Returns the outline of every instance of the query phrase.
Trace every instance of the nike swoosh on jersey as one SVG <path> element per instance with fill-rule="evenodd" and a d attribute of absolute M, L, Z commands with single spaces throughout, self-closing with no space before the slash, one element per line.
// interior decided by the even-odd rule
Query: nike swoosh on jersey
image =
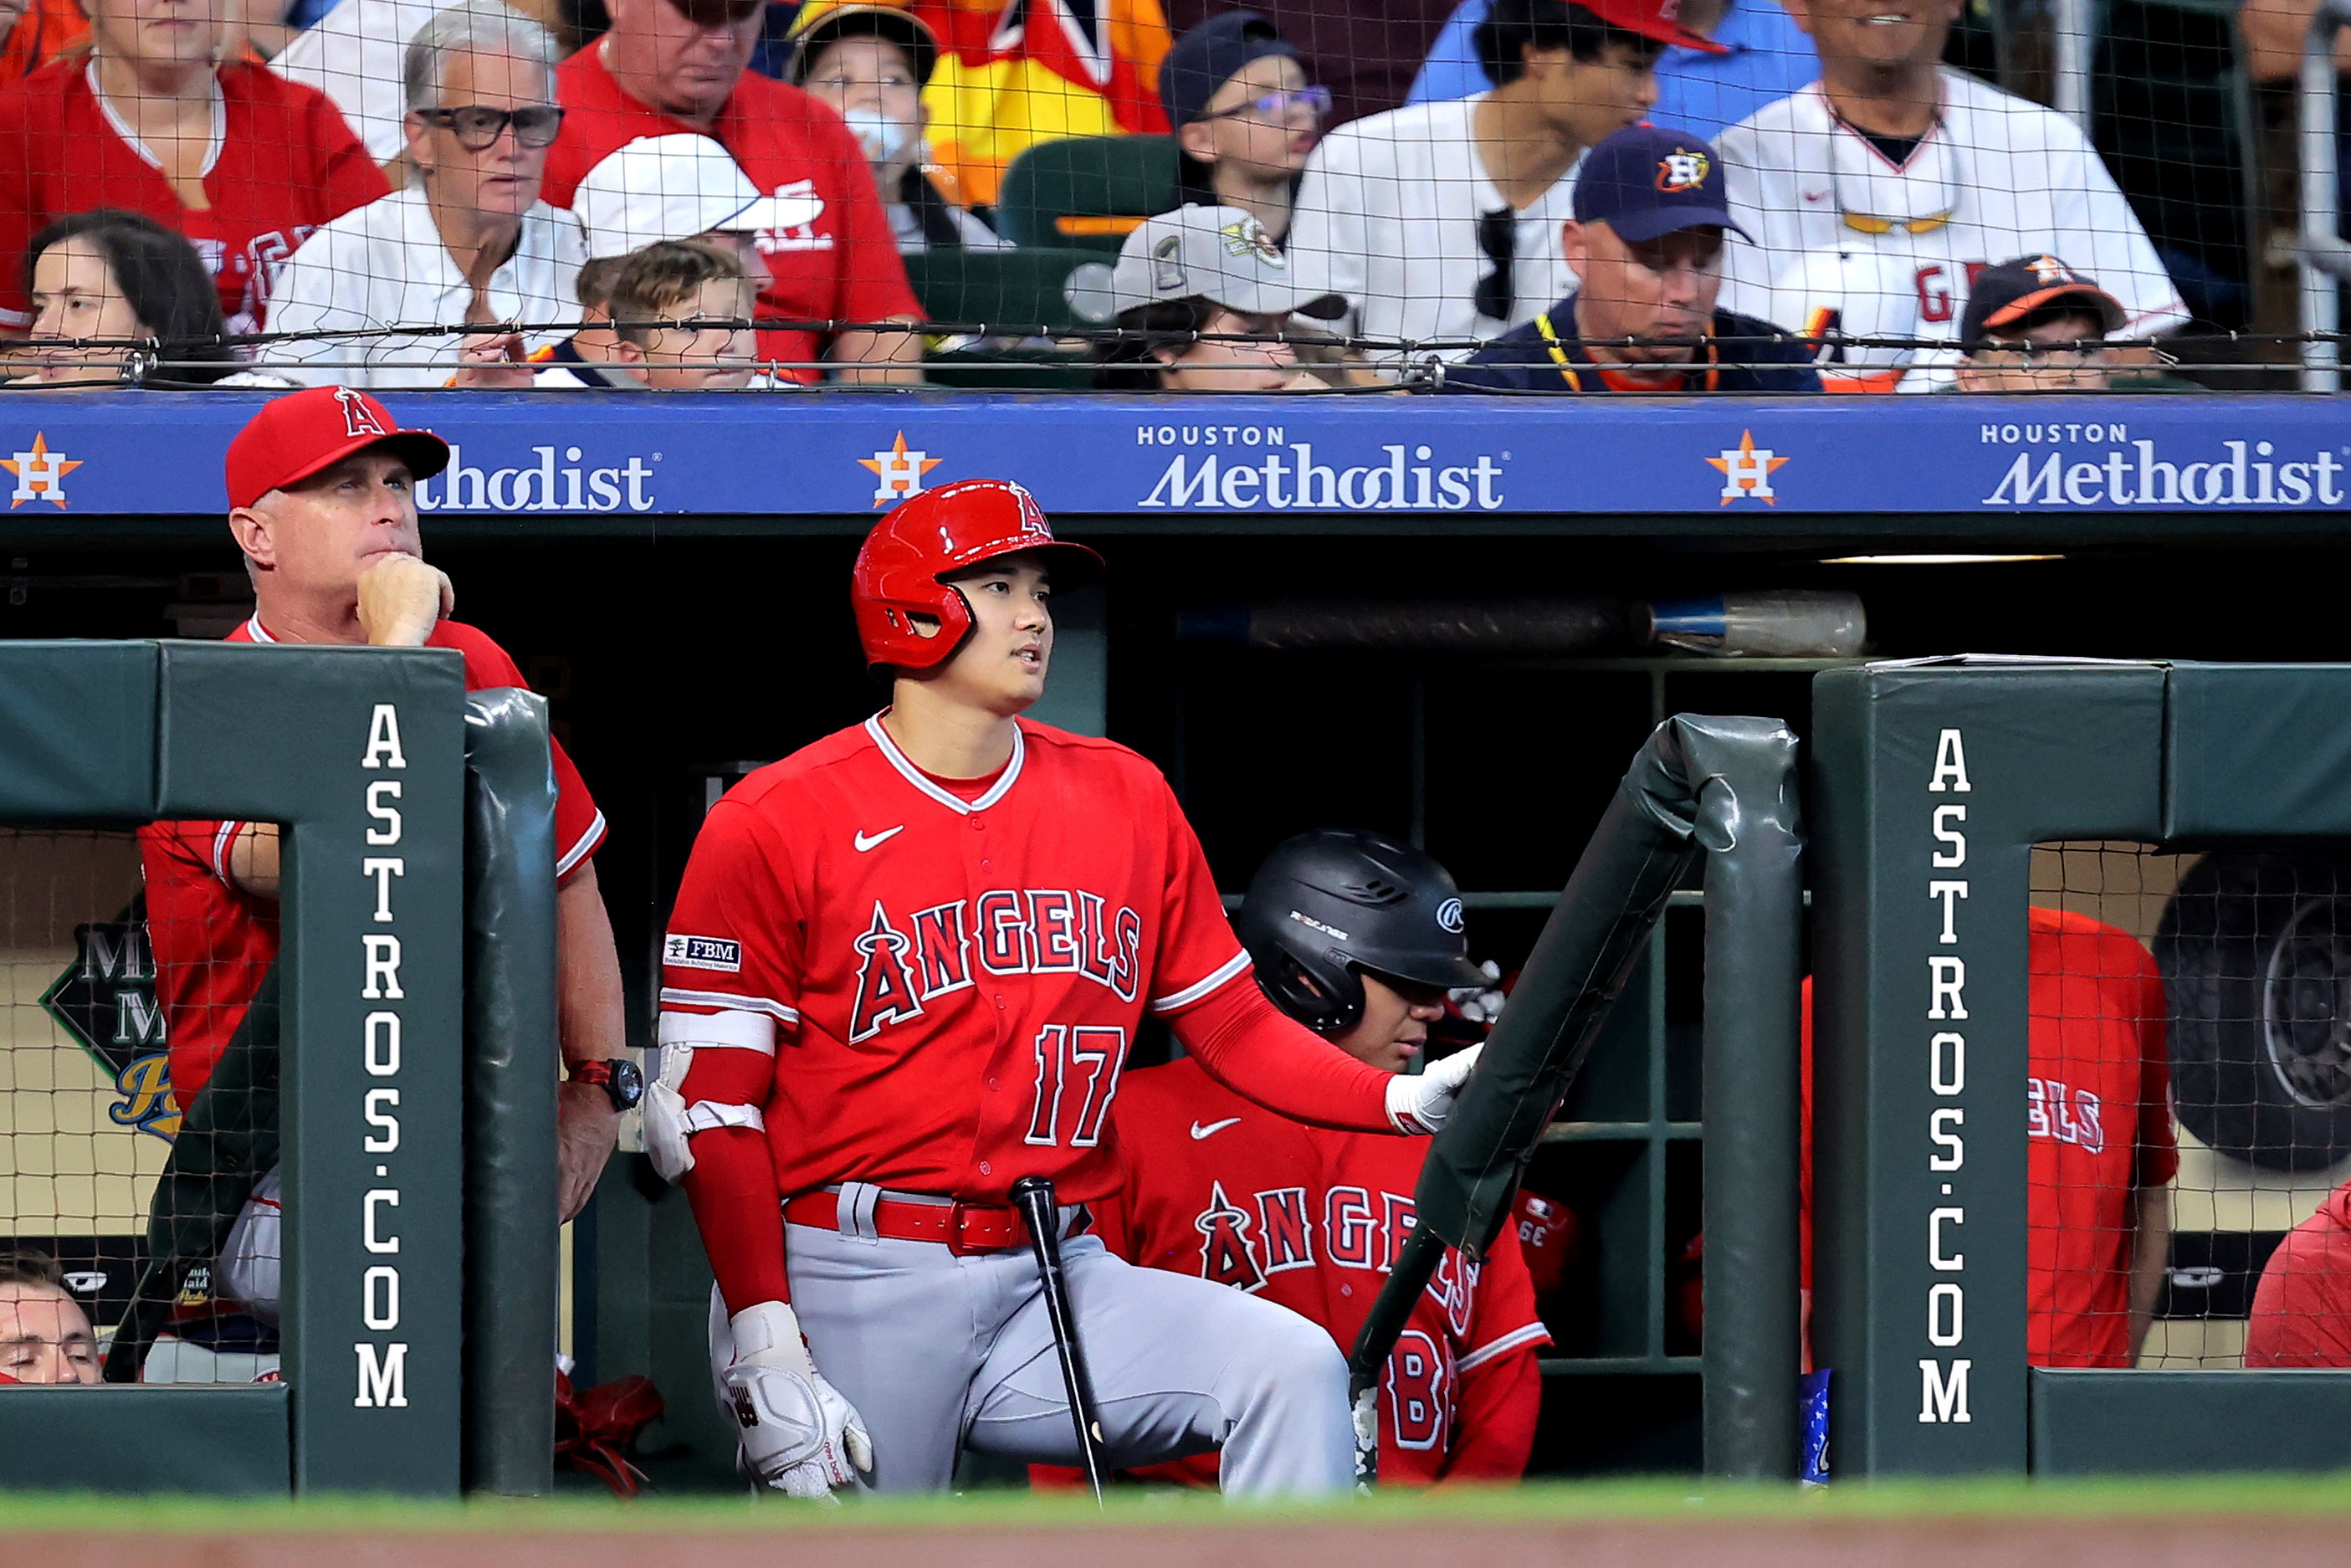
<path fill-rule="evenodd" d="M 1204 1124 L 1196 1121 L 1190 1126 L 1190 1135 L 1193 1140 L 1202 1140 L 1228 1127 L 1237 1124 L 1243 1118 L 1236 1116 Z"/>
<path fill-rule="evenodd" d="M 903 831 L 904 823 L 876 833 L 869 835 L 861 831 L 854 834 L 854 847 L 858 852 L 869 852 Z"/>

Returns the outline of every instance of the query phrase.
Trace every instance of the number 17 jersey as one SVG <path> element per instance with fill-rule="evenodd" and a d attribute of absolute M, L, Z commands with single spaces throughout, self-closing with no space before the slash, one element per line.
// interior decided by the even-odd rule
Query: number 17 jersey
<path fill-rule="evenodd" d="M 1104 1197 L 1117 1183 L 1109 1111 L 1142 1013 L 1176 1014 L 1247 978 L 1249 964 L 1222 912 L 1204 854 L 1162 776 L 1127 747 L 1019 720 L 1009 763 L 971 798 L 914 767 L 875 717 L 748 776 L 712 809 L 693 851 L 664 937 L 662 1039 L 772 1055 L 772 1084 L 761 1113 L 782 1195 L 852 1180 L 903 1190 L 1000 1203 L 1022 1176 L 1050 1176 L 1064 1204 Z"/>

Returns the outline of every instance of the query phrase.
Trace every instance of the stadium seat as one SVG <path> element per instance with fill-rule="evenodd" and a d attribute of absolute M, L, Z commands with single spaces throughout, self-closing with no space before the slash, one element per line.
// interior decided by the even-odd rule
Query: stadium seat
<path fill-rule="evenodd" d="M 1019 154 L 1006 173 L 996 211 L 1000 231 L 1020 246 L 1075 246 L 1113 253 L 1143 219 L 1176 206 L 1180 196 L 1176 146 L 1170 136 L 1071 137 L 1037 144 Z"/>
<path fill-rule="evenodd" d="M 1071 246 L 998 251 L 930 251 L 904 256 L 909 279 L 928 317 L 935 322 L 988 329 L 987 336 L 998 338 L 1077 330 L 1108 322 L 1108 258 L 1097 250 Z M 1065 349 L 987 347 L 935 350 L 926 356 L 926 376 L 933 383 L 985 390 L 1085 390 L 1092 384 L 1091 355 Z"/>

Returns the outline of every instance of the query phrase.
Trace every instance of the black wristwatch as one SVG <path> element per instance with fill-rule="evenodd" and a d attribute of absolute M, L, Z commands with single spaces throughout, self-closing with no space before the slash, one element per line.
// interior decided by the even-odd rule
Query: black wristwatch
<path fill-rule="evenodd" d="M 634 1061 L 624 1058 L 586 1061 L 571 1069 L 569 1074 L 570 1081 L 598 1085 L 605 1090 L 616 1112 L 625 1112 L 637 1106 L 643 1098 L 644 1087 L 642 1071 Z"/>

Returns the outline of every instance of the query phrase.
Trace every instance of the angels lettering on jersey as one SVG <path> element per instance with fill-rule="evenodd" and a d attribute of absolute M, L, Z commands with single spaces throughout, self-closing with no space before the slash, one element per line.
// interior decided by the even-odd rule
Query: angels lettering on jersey
<path fill-rule="evenodd" d="M 1208 1205 L 1191 1222 L 1200 1235 L 1199 1272 L 1204 1279 L 1251 1292 L 1260 1291 L 1274 1274 L 1316 1266 L 1318 1220 L 1324 1261 L 1338 1269 L 1385 1275 L 1416 1222 L 1413 1199 L 1343 1184 L 1324 1190 L 1322 1215 L 1314 1217 L 1308 1188 L 1295 1186 L 1261 1189 L 1236 1203 L 1220 1180 L 1211 1181 Z M 1457 1335 L 1468 1335 L 1479 1267 L 1448 1247 L 1425 1289 Z"/>
<path fill-rule="evenodd" d="M 978 973 L 999 977 L 1042 974 L 1081 975 L 1130 1004 L 1138 997 L 1143 924 L 1136 911 L 1086 890 L 990 890 L 969 901 L 955 900 L 897 915 L 879 898 L 852 946 L 859 958 L 847 1040 L 859 1044 L 893 1025 L 923 1017 L 927 1001 L 974 987 Z"/>

